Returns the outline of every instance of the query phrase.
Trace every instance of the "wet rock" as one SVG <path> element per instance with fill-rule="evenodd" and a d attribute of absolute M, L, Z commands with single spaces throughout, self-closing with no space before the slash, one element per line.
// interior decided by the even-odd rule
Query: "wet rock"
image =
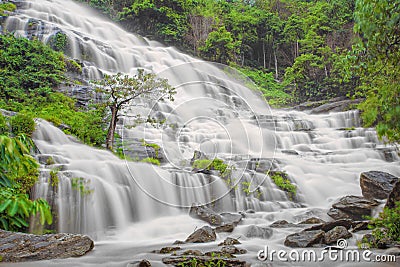
<path fill-rule="evenodd" d="M 219 251 L 209 251 L 204 254 L 204 255 L 212 258 L 235 258 L 237 257 L 231 254 L 227 253 L 226 253 Z"/>
<path fill-rule="evenodd" d="M 393 255 L 397 257 L 400 257 L 400 248 L 398 247 L 394 247 L 387 249 L 385 252 L 386 255 Z"/>
<path fill-rule="evenodd" d="M 247 229 L 245 236 L 249 238 L 258 238 L 267 239 L 271 237 L 273 233 L 273 231 L 271 228 L 267 227 L 262 227 L 254 225 L 250 225 Z"/>
<path fill-rule="evenodd" d="M 169 254 L 173 252 L 182 249 L 179 247 L 164 247 L 159 250 L 154 250 L 153 253 L 165 254 Z"/>
<path fill-rule="evenodd" d="M 219 263 L 220 266 L 233 267 L 246 267 L 251 266 L 244 261 L 237 259 L 224 259 L 207 256 L 180 256 L 176 257 L 167 257 L 162 259 L 163 264 L 168 264 L 176 266 L 185 266 L 185 263 L 188 264 L 194 259 L 195 259 L 199 266 L 201 264 L 207 266 L 215 266 Z"/>
<path fill-rule="evenodd" d="M 353 221 L 348 219 L 340 219 L 342 220 L 337 220 L 332 222 L 322 223 L 324 224 L 315 225 L 309 228 L 305 229 L 305 231 L 310 231 L 321 230 L 325 232 L 327 232 L 338 226 L 342 226 L 346 228 L 346 229 L 350 229 L 352 227 L 353 223 Z"/>
<path fill-rule="evenodd" d="M 311 247 L 320 245 L 324 243 L 324 240 L 325 232 L 321 230 L 316 230 L 312 231 L 304 231 L 287 236 L 284 242 L 284 245 L 290 247 L 301 247 L 299 248 Z"/>
<path fill-rule="evenodd" d="M 215 229 L 215 230 L 217 233 L 224 232 L 233 232 L 233 231 L 236 226 L 236 225 L 232 223 L 227 223 L 229 224 L 224 224 L 220 226 L 217 226 Z"/>
<path fill-rule="evenodd" d="M 197 230 L 188 237 L 185 242 L 190 243 L 200 243 L 211 242 L 216 240 L 216 235 L 215 230 L 208 226 L 205 226 Z"/>
<path fill-rule="evenodd" d="M 300 222 L 299 224 L 321 224 L 325 223 L 325 221 L 319 218 L 315 217 L 310 217 L 312 218 L 309 218 L 305 220 Z"/>
<path fill-rule="evenodd" d="M 345 196 L 340 199 L 332 205 L 332 209 L 328 213 L 328 215 L 337 220 L 340 219 L 364 220 L 365 220 L 365 216 L 370 216 L 372 211 L 379 203 L 374 200 L 369 200 L 363 197 L 359 196 Z"/>
<path fill-rule="evenodd" d="M 140 267 L 150 267 L 152 266 L 150 262 L 149 261 L 144 259 L 145 260 L 143 260 L 140 262 L 139 263 L 137 266 Z"/>
<path fill-rule="evenodd" d="M 318 114 L 332 112 L 340 112 L 348 110 L 352 105 L 360 103 L 363 100 L 359 99 L 354 100 L 348 99 L 344 99 L 346 100 L 337 101 L 329 103 L 324 104 L 320 106 L 313 108 L 310 113 L 313 114 Z"/>
<path fill-rule="evenodd" d="M 353 227 L 352 232 L 356 232 L 364 230 L 368 230 L 368 229 L 369 222 L 367 221 L 362 221 L 360 222 L 354 222 L 352 226 Z"/>
<path fill-rule="evenodd" d="M 297 225 L 292 223 L 287 222 L 289 221 L 283 220 L 280 220 L 276 221 L 270 225 L 269 226 L 269 227 L 274 228 L 284 228 L 293 227 L 297 227 Z"/>
<path fill-rule="evenodd" d="M 185 242 L 180 240 L 175 240 L 177 241 L 174 241 L 173 245 L 178 245 L 185 244 Z"/>
<path fill-rule="evenodd" d="M 332 244 L 336 243 L 339 239 L 346 239 L 352 237 L 352 234 L 343 226 L 337 226 L 330 230 L 331 231 L 326 232 L 324 237 L 325 239 L 325 243 L 328 244 Z"/>
<path fill-rule="evenodd" d="M 239 240 L 235 239 L 236 238 L 227 237 L 224 241 L 217 245 L 220 246 L 230 246 L 232 245 L 241 244 Z"/>
<path fill-rule="evenodd" d="M 221 252 L 223 253 L 232 254 L 246 254 L 247 252 L 247 250 L 235 247 L 236 246 L 224 246 L 221 248 Z"/>
<path fill-rule="evenodd" d="M 294 155 L 299 155 L 299 153 L 297 151 L 293 150 L 282 150 L 281 152 L 285 154 Z"/>
<path fill-rule="evenodd" d="M 221 215 L 218 214 L 209 208 L 204 206 L 200 206 L 195 204 L 193 204 L 190 209 L 189 214 L 192 218 L 200 219 L 212 225 L 216 226 L 221 225 L 223 220 L 222 219 Z"/>
<path fill-rule="evenodd" d="M 0 230 L 0 254 L 2 258 L 2 262 L 15 262 L 28 261 L 45 260 L 62 258 L 75 257 L 81 256 L 92 250 L 94 246 L 94 242 L 87 236 L 76 234 L 66 234 L 62 233 L 56 234 L 39 235 L 16 233 Z"/>
<path fill-rule="evenodd" d="M 365 198 L 372 199 L 386 199 L 393 188 L 395 183 L 400 179 L 388 173 L 379 171 L 370 171 L 361 173 L 360 178 L 360 185 L 362 190 L 362 194 Z"/>
<path fill-rule="evenodd" d="M 397 181 L 389 195 L 387 201 L 385 205 L 385 207 L 392 209 L 395 208 L 396 205 L 395 204 L 396 202 L 400 202 L 400 181 Z"/>

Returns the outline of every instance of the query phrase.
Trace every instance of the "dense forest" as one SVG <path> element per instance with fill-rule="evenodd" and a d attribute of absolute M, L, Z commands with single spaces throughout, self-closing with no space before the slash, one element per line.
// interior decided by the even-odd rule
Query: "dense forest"
<path fill-rule="evenodd" d="M 230 65 L 240 70 L 258 85 L 273 106 L 284 106 L 307 101 L 326 99 L 340 96 L 368 98 L 360 107 L 364 111 L 363 118 L 367 126 L 379 124 L 377 128 L 379 135 L 388 137 L 389 141 L 399 140 L 400 100 L 399 75 L 400 71 L 397 65 L 400 55 L 400 5 L 394 2 L 381 0 L 309 0 L 305 1 L 289 0 L 233 0 L 229 1 L 211 0 L 126 0 L 122 1 L 102 0 L 85 0 L 91 5 L 100 9 L 128 29 L 178 47 L 186 52 L 204 59 Z"/>

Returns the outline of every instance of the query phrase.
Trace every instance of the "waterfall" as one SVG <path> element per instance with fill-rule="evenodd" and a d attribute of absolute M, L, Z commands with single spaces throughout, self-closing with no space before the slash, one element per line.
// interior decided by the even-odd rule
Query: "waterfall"
<path fill-rule="evenodd" d="M 400 176 L 399 158 L 396 152 L 379 141 L 374 130 L 361 128 L 358 111 L 350 111 L 319 115 L 313 115 L 302 112 L 270 109 L 249 80 L 239 73 L 225 66 L 204 62 L 184 54 L 175 49 L 127 32 L 112 22 L 94 12 L 90 8 L 69 0 L 29 0 L 17 15 L 7 18 L 5 29 L 18 35 L 30 38 L 34 36 L 44 42 L 50 42 L 54 35 L 60 32 L 66 35 L 68 39 L 66 50 L 67 55 L 84 63 L 87 79 L 100 78 L 102 73 L 123 72 L 133 74 L 139 67 L 155 72 L 161 77 L 166 77 L 177 90 L 176 101 L 155 103 L 140 98 L 126 110 L 126 115 L 134 114 L 151 115 L 166 121 L 162 127 L 155 128 L 145 124 L 133 127 L 135 121 L 129 116 L 123 117 L 117 129 L 125 142 L 138 138 L 159 145 L 168 162 L 161 167 L 122 160 L 107 151 L 86 146 L 67 136 L 63 132 L 46 121 L 38 120 L 34 139 L 42 157 L 52 157 L 56 163 L 49 166 L 43 165 L 41 182 L 36 189 L 36 197 L 42 196 L 54 199 L 58 212 L 58 230 L 64 232 L 76 232 L 89 234 L 100 239 L 135 223 L 160 220 L 164 216 L 181 216 L 192 203 L 211 204 L 217 211 L 236 211 L 251 210 L 269 212 L 302 208 L 328 208 L 336 198 L 350 194 L 360 195 L 359 176 L 361 171 L 380 170 Z M 211 158 L 221 158 L 233 168 L 229 179 L 224 179 L 215 173 L 208 174 L 192 171 L 189 161 L 196 150 L 201 150 Z M 297 197 L 293 199 L 275 185 L 267 174 L 271 170 L 285 171 L 297 188 Z M 51 169 L 57 169 L 60 181 L 57 187 L 52 186 L 48 176 Z M 164 223 L 172 224 L 168 218 Z"/>

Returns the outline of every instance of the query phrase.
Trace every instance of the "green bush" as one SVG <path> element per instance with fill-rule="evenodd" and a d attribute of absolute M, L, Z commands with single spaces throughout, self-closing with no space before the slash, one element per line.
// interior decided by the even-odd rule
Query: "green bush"
<path fill-rule="evenodd" d="M 31 116 L 20 113 L 16 115 L 11 117 L 10 120 L 11 129 L 12 133 L 16 135 L 20 134 L 24 134 L 29 137 L 31 137 L 35 129 L 35 123 L 32 117 Z"/>
<path fill-rule="evenodd" d="M 7 12 L 4 11 L 7 11 L 12 12 L 16 10 L 16 5 L 11 3 L 0 3 L 0 16 L 8 16 Z"/>
<path fill-rule="evenodd" d="M 296 185 L 292 184 L 288 178 L 287 177 L 286 178 L 287 174 L 283 172 L 276 172 L 271 175 L 270 176 L 271 180 L 282 190 L 288 193 L 289 198 L 292 200 L 294 199 L 292 198 L 296 195 L 297 189 Z"/>
<path fill-rule="evenodd" d="M 219 171 L 222 177 L 226 177 L 230 174 L 231 170 L 231 169 L 222 159 L 216 158 L 212 160 L 207 159 L 203 159 L 195 160 L 192 165 L 192 167 L 196 169 L 207 170 L 215 170 Z"/>
<path fill-rule="evenodd" d="M 10 129 L 9 128 L 6 118 L 0 113 L 0 135 L 8 135 Z"/>
<path fill-rule="evenodd" d="M 140 162 L 149 163 L 155 165 L 160 166 L 160 161 L 158 159 L 147 157 L 149 158 L 145 158 L 140 161 Z"/>
<path fill-rule="evenodd" d="M 400 242 L 400 202 L 396 202 L 395 208 L 391 209 L 385 207 L 382 211 L 377 218 L 372 218 L 369 225 L 369 229 L 373 229 L 372 234 L 374 238 L 374 244 L 369 244 L 376 248 L 378 244 L 382 242 Z"/>

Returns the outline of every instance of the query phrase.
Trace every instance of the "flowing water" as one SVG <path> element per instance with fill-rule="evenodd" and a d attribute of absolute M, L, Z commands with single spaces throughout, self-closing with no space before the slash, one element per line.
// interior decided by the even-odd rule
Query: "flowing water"
<path fill-rule="evenodd" d="M 57 231 L 89 234 L 96 242 L 96 250 L 83 258 L 42 262 L 41 266 L 126 266 L 137 260 L 148 257 L 156 266 L 162 257 L 148 252 L 179 239 L 184 239 L 197 227 L 205 223 L 187 216 L 187 208 L 196 202 L 211 205 L 216 211 L 233 212 L 252 210 L 230 236 L 239 237 L 249 253 L 241 257 L 256 264 L 256 254 L 267 242 L 272 247 L 283 248 L 284 237 L 297 229 L 276 229 L 271 240 L 243 238 L 250 225 L 267 225 L 282 218 L 295 223 L 314 215 L 328 220 L 326 212 L 337 198 L 347 195 L 360 195 L 359 176 L 362 171 L 379 170 L 400 176 L 399 158 L 395 150 L 380 143 L 374 130 L 361 128 L 358 111 L 351 111 L 319 115 L 312 115 L 302 112 L 270 109 L 258 94 L 249 80 L 230 68 L 201 61 L 181 53 L 175 49 L 127 32 L 88 8 L 69 0 L 37 0 L 24 2 L 19 14 L 7 19 L 5 29 L 20 36 L 35 37 L 49 43 L 59 31 L 68 37 L 67 55 L 84 63 L 86 79 L 99 79 L 104 72 L 136 73 L 137 67 L 156 72 L 159 76 L 168 78 L 170 83 L 178 89 L 174 102 L 156 102 L 140 99 L 131 105 L 117 127 L 123 141 L 123 147 L 128 154 L 131 141 L 143 139 L 160 146 L 166 162 L 159 167 L 148 164 L 122 160 L 107 151 L 86 146 L 69 137 L 46 121 L 38 120 L 34 138 L 42 161 L 51 156 L 56 164 L 43 167 L 40 185 L 36 189 L 36 197 L 47 197 L 58 212 Z M 191 171 L 190 161 L 195 150 L 201 150 L 211 158 L 223 158 L 232 168 L 229 178 L 223 179 L 217 175 Z M 297 195 L 292 199 L 275 185 L 266 173 L 277 170 L 287 172 L 291 180 L 297 187 Z M 167 122 L 157 128 L 146 125 L 133 126 L 135 122 L 130 115 L 139 113 L 143 116 L 152 115 Z M 215 243 L 193 246 L 197 249 L 208 249 L 229 235 L 221 233 Z M 60 182 L 56 187 L 51 185 L 50 171 L 57 169 Z"/>

